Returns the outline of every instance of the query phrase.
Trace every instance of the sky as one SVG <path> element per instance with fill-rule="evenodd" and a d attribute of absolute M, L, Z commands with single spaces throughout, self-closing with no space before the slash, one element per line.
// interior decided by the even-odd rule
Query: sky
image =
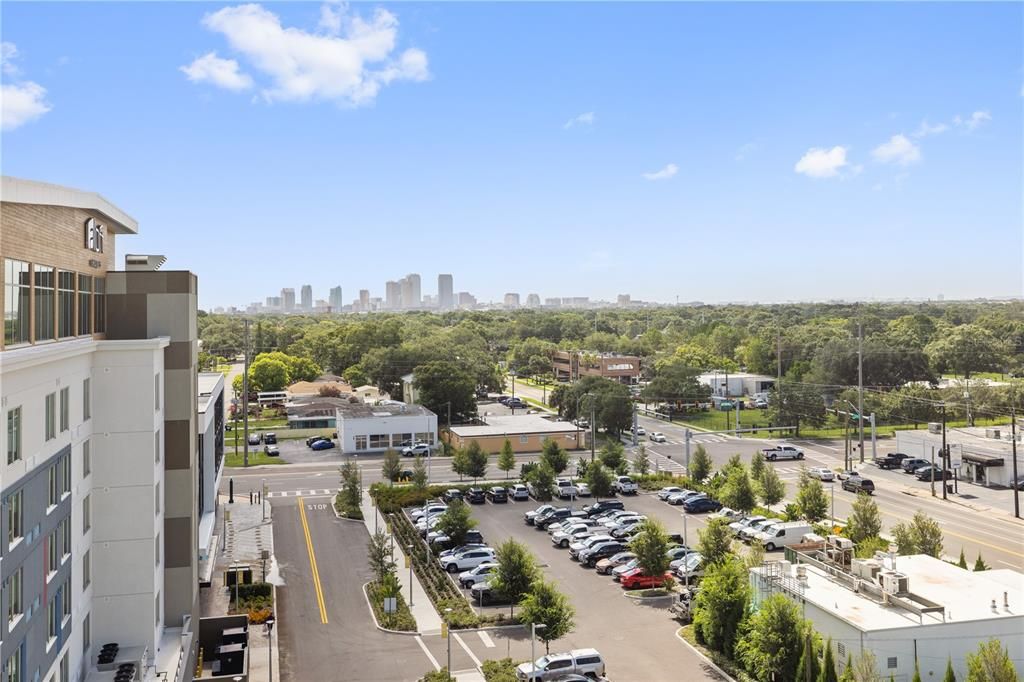
<path fill-rule="evenodd" d="M 309 283 L 318 299 L 339 284 L 348 303 L 364 288 L 383 297 L 385 281 L 421 272 L 424 294 L 435 294 L 437 273 L 453 273 L 455 290 L 473 292 L 481 301 L 500 300 L 505 292 L 613 300 L 618 293 L 660 302 L 999 297 L 1024 294 L 1024 5 L 1017 3 L 696 4 L 480 3 L 4 3 L 2 7 L 2 173 L 98 192 L 139 220 L 139 236 L 119 238 L 117 252 L 166 254 L 166 268 L 197 272 L 201 307 L 243 305 Z"/>

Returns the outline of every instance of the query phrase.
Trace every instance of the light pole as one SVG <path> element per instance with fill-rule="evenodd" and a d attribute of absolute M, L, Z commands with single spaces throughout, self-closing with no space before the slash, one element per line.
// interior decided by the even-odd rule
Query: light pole
<path fill-rule="evenodd" d="M 536 672 L 536 659 L 535 652 L 536 634 L 537 628 L 542 630 L 547 627 L 546 624 L 531 623 L 531 682 L 535 681 L 534 675 Z"/>
<path fill-rule="evenodd" d="M 452 680 L 451 671 L 451 640 L 452 634 L 450 630 L 450 613 L 452 612 L 452 608 L 445 608 L 445 615 L 447 646 L 447 671 L 448 679 Z"/>
<path fill-rule="evenodd" d="M 515 406 L 514 408 L 515 400 L 515 382 L 517 375 L 516 370 L 510 370 L 510 375 L 512 378 L 512 400 L 510 401 L 511 409 L 511 413 L 514 417 L 515 411 Z"/>
<path fill-rule="evenodd" d="M 579 412 L 579 406 L 581 401 L 585 398 L 590 397 L 591 393 L 586 393 L 576 399 L 576 407 L 575 414 L 576 418 L 577 434 L 576 440 L 577 444 L 577 449 L 579 446 L 579 439 L 581 430 L 579 424 L 580 417 Z M 593 455 L 591 460 L 593 462 Z"/>
<path fill-rule="evenodd" d="M 409 566 L 409 606 L 413 607 L 413 588 L 412 565 L 411 555 L 413 548 L 413 544 L 408 544 L 406 547 L 406 559 Z"/>
<path fill-rule="evenodd" d="M 266 489 L 266 480 L 264 477 L 261 481 L 261 489 L 260 498 L 261 506 L 262 520 L 265 521 L 266 519 L 266 508 L 265 499 L 267 490 Z"/>
<path fill-rule="evenodd" d="M 268 682 L 273 682 L 272 655 L 273 648 L 272 645 L 272 633 L 275 622 L 275 618 L 270 615 L 265 622 L 266 629 L 268 640 Z"/>
<path fill-rule="evenodd" d="M 833 526 L 835 525 L 834 492 L 835 481 L 833 480 L 830 485 L 831 497 L 831 518 Z"/>

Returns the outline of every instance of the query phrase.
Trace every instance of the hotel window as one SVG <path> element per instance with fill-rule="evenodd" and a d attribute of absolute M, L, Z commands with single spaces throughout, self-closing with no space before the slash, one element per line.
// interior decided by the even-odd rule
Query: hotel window
<path fill-rule="evenodd" d="M 83 556 L 82 571 L 82 588 L 83 592 L 88 588 L 91 583 L 91 550 L 86 550 Z"/>
<path fill-rule="evenodd" d="M 78 274 L 78 320 L 77 335 L 87 335 L 92 333 L 92 321 L 91 298 L 93 277 L 88 275 Z"/>
<path fill-rule="evenodd" d="M 61 491 L 62 497 L 63 497 L 71 493 L 71 481 L 72 477 L 71 472 L 71 460 L 70 455 L 65 455 L 60 458 L 61 472 Z"/>
<path fill-rule="evenodd" d="M 155 598 L 155 624 L 160 626 L 160 620 L 161 616 L 160 609 L 160 595 L 158 591 Z"/>
<path fill-rule="evenodd" d="M 36 342 L 55 339 L 55 271 L 54 267 L 34 265 L 35 305 L 35 333 L 34 337 Z"/>
<path fill-rule="evenodd" d="M 21 449 L 22 433 L 21 406 L 8 410 L 7 415 L 7 455 L 8 465 L 21 459 L 22 447 Z"/>
<path fill-rule="evenodd" d="M 93 301 L 94 313 L 94 330 L 97 334 L 105 332 L 105 279 L 97 277 L 94 281 L 94 297 Z"/>
<path fill-rule="evenodd" d="M 62 604 L 62 620 L 70 617 L 72 611 L 71 606 L 71 602 L 70 579 L 67 579 L 62 587 L 60 592 Z M 63 675 L 61 679 L 66 679 Z"/>
<path fill-rule="evenodd" d="M 82 622 L 83 652 L 83 656 L 87 655 L 91 644 L 91 614 L 86 614 Z"/>
<path fill-rule="evenodd" d="M 8 596 L 7 616 L 8 620 L 8 632 L 10 632 L 13 623 L 23 615 L 23 567 L 18 567 L 11 575 L 6 582 L 4 590 Z"/>
<path fill-rule="evenodd" d="M 71 527 L 70 518 L 69 518 L 62 521 L 60 525 L 61 539 L 61 559 L 62 563 L 67 560 L 70 556 L 72 548 L 71 535 Z"/>
<path fill-rule="evenodd" d="M 363 435 L 358 435 L 354 437 L 355 444 L 355 448 L 358 452 L 358 450 L 367 450 L 367 436 Z"/>
<path fill-rule="evenodd" d="M 58 569 L 60 564 L 60 558 L 61 554 L 59 546 L 62 537 L 59 528 L 53 531 L 47 538 L 46 567 L 46 573 L 48 577 L 55 573 Z"/>
<path fill-rule="evenodd" d="M 83 498 L 82 507 L 82 513 L 83 535 L 89 531 L 91 527 L 91 497 L 87 495 Z"/>
<path fill-rule="evenodd" d="M 426 443 L 430 445 L 434 445 L 434 434 L 431 432 L 424 432 L 420 433 L 416 433 L 415 436 L 416 442 L 421 442 Z"/>
<path fill-rule="evenodd" d="M 83 421 L 88 421 L 91 417 L 91 380 L 87 378 L 83 380 Z"/>
<path fill-rule="evenodd" d="M 520 443 L 523 444 L 527 444 L 529 440 L 529 436 L 527 435 L 521 435 L 520 438 Z"/>
<path fill-rule="evenodd" d="M 47 608 L 47 640 L 48 638 L 47 649 L 56 638 L 58 626 L 58 616 L 56 608 L 56 594 L 54 597 L 48 601 Z"/>
<path fill-rule="evenodd" d="M 387 448 L 389 444 L 389 434 L 374 434 L 369 436 L 369 448 Z"/>
<path fill-rule="evenodd" d="M 157 482 L 155 488 L 155 513 L 159 515 L 161 507 L 160 492 L 160 484 L 161 483 Z"/>
<path fill-rule="evenodd" d="M 82 446 L 83 479 L 91 473 L 91 442 L 88 440 L 84 440 Z"/>
<path fill-rule="evenodd" d="M 58 504 L 60 495 L 59 488 L 60 490 L 59 481 L 58 464 L 54 462 L 48 469 L 48 507 L 52 508 Z"/>
<path fill-rule="evenodd" d="M 60 389 L 60 422 L 59 427 L 61 433 L 69 430 L 69 416 L 70 404 L 69 393 L 70 389 L 67 387 Z"/>
<path fill-rule="evenodd" d="M 23 502 L 23 491 L 19 490 L 7 498 L 7 515 L 8 537 L 8 544 L 12 545 L 19 541 L 24 535 Z"/>
<path fill-rule="evenodd" d="M 155 539 L 155 565 L 158 566 L 160 565 L 161 551 L 161 547 L 160 536 L 158 532 Z"/>
<path fill-rule="evenodd" d="M 5 345 L 14 345 L 30 342 L 30 268 L 27 262 L 5 259 L 4 264 L 4 323 Z"/>
<path fill-rule="evenodd" d="M 155 410 L 159 410 L 161 402 L 160 398 L 161 396 L 161 386 L 160 375 L 161 374 L 157 373 L 154 378 L 154 396 Z"/>
<path fill-rule="evenodd" d="M 3 682 L 23 682 L 21 659 L 23 650 L 19 647 L 6 661 L 4 665 L 4 678 Z"/>
<path fill-rule="evenodd" d="M 154 437 L 155 462 L 159 463 L 161 459 L 161 444 L 160 431 L 156 430 Z"/>
<path fill-rule="evenodd" d="M 75 273 L 67 271 L 57 271 L 57 303 L 58 307 L 57 322 L 57 331 L 59 339 L 74 336 L 75 322 L 74 310 L 75 294 Z"/>
<path fill-rule="evenodd" d="M 50 393 L 45 398 L 45 408 L 44 412 L 45 428 L 45 440 L 48 441 L 56 438 L 56 393 Z"/>

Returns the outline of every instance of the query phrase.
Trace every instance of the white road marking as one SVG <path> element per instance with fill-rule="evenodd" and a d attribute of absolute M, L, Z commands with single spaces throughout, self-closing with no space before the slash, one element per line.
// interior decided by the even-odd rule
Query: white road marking
<path fill-rule="evenodd" d="M 450 631 L 450 635 L 453 635 L 455 639 L 469 656 L 478 669 L 482 667 L 482 663 L 473 653 L 465 643 L 458 633 L 454 633 Z"/>
<path fill-rule="evenodd" d="M 424 653 L 430 661 L 434 667 L 436 671 L 440 671 L 441 667 L 437 660 L 433 656 L 425 645 L 421 637 L 418 634 L 415 639 Z"/>
<path fill-rule="evenodd" d="M 486 632 L 481 630 L 477 632 L 484 645 L 488 648 L 495 648 L 496 645 Z"/>

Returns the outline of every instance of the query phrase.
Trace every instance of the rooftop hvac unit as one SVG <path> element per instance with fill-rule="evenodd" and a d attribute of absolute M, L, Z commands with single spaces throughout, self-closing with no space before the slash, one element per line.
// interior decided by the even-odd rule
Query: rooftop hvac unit
<path fill-rule="evenodd" d="M 807 582 L 807 569 L 806 565 L 799 564 L 794 567 L 795 573 L 795 577 L 799 580 L 803 582 Z"/>
<path fill-rule="evenodd" d="M 827 539 L 829 545 L 838 549 L 845 550 L 854 549 L 854 544 L 851 539 L 837 535 L 829 535 Z"/>
<path fill-rule="evenodd" d="M 942 431 L 942 424 L 937 422 L 930 422 L 928 425 L 928 429 L 929 433 L 936 434 L 940 434 Z"/>
<path fill-rule="evenodd" d="M 872 559 L 853 559 L 851 567 L 851 571 L 857 576 L 866 580 L 873 581 L 881 570 L 880 563 Z"/>
<path fill-rule="evenodd" d="M 878 583 L 886 593 L 899 594 L 908 592 L 909 578 L 904 574 L 888 570 L 880 573 L 877 578 Z"/>
<path fill-rule="evenodd" d="M 985 428 L 985 437 L 991 439 L 997 439 L 997 440 L 1001 438 L 1001 430 L 998 428 Z"/>

